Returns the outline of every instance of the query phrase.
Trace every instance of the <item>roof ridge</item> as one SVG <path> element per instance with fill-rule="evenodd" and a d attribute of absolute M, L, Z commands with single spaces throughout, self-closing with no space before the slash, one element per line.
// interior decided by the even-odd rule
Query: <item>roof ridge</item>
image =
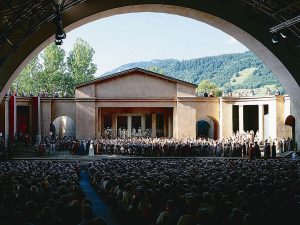
<path fill-rule="evenodd" d="M 118 72 L 101 77 L 85 82 L 76 85 L 76 88 L 82 87 L 93 83 L 99 82 L 110 79 L 127 74 L 137 71 L 150 75 L 159 77 L 163 79 L 169 80 L 178 83 L 183 83 L 183 84 L 195 87 L 198 87 L 195 84 L 185 81 L 179 79 L 166 75 L 151 71 L 139 67 L 136 67 L 132 68 Z"/>

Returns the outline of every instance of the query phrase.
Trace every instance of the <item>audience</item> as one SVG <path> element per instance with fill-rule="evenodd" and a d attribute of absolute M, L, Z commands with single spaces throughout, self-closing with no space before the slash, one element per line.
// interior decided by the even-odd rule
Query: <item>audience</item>
<path fill-rule="evenodd" d="M 40 161 L 12 161 L 8 162 L 0 162 L 0 225 L 69 225 L 104 224 L 95 222 L 97 219 L 92 213 L 89 205 L 91 201 L 86 199 L 84 194 L 79 186 L 79 162 L 62 162 Z"/>
<path fill-rule="evenodd" d="M 90 162 L 88 169 L 91 182 L 106 202 L 111 207 L 122 224 L 129 224 L 186 225 L 203 224 L 207 225 L 214 224 L 238 225 L 259 224 L 298 224 L 298 214 L 300 210 L 300 177 L 299 172 L 300 162 L 285 159 L 277 160 L 272 159 L 251 161 L 242 159 L 227 160 L 223 159 L 149 159 L 145 160 L 123 159 L 115 160 L 102 160 Z"/>

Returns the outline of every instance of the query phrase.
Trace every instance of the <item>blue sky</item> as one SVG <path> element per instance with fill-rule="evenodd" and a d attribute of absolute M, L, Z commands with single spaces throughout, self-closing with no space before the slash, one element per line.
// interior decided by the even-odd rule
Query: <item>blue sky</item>
<path fill-rule="evenodd" d="M 80 27 L 68 33 L 62 47 L 68 52 L 71 48 L 77 38 L 81 38 L 87 41 L 95 49 L 94 61 L 97 65 L 98 69 L 96 77 L 119 66 L 128 63 L 140 61 L 146 61 L 154 59 L 167 59 L 171 58 L 181 60 L 222 54 L 227 53 L 234 53 L 247 51 L 247 48 L 232 37 L 221 31 L 204 23 L 191 19 L 179 16 L 160 13 L 129 13 L 105 18 L 93 22 Z"/>

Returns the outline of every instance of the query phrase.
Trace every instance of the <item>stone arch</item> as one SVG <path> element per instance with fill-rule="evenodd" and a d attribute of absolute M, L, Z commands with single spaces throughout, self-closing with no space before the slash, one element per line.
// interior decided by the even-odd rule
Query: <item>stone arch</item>
<path fill-rule="evenodd" d="M 219 1 L 186 1 L 182 0 L 178 1 L 173 5 L 168 1 L 148 1 L 149 4 L 145 4 L 142 0 L 133 0 L 131 1 L 106 1 L 102 4 L 97 4 L 93 1 L 86 1 L 85 3 L 76 5 L 63 13 L 65 30 L 67 32 L 95 20 L 115 15 L 136 12 L 157 12 L 178 15 L 194 19 L 208 24 L 232 36 L 242 43 L 258 56 L 272 71 L 283 86 L 293 101 L 293 114 L 297 116 L 296 120 L 300 120 L 300 102 L 296 100 L 300 94 L 300 89 L 298 84 L 300 81 L 299 55 L 292 51 L 290 46 L 286 45 L 274 46 L 270 40 L 270 35 L 268 31 L 271 23 L 270 18 L 266 15 L 260 15 L 259 21 L 249 18 L 249 13 L 243 5 L 243 1 L 237 1 L 232 4 L 227 4 L 224 8 Z M 1 86 L 0 101 L 12 83 L 20 72 L 29 62 L 29 61 L 54 40 L 55 28 L 52 23 L 45 24 L 22 43 L 19 47 L 0 68 L 1 80 Z M 297 130 L 300 130 L 300 126 L 296 124 Z M 300 139 L 298 133 L 296 139 Z"/>
<path fill-rule="evenodd" d="M 56 118 L 52 122 L 55 128 L 55 135 L 61 137 L 65 136 L 76 137 L 76 129 L 74 120 L 71 117 L 67 116 L 60 116 Z"/>
<path fill-rule="evenodd" d="M 294 141 L 295 139 L 295 117 L 291 115 L 290 115 L 286 117 L 285 121 L 285 125 L 290 127 L 292 131 L 291 131 L 292 133 L 292 137 Z"/>
<path fill-rule="evenodd" d="M 142 4 L 144 5 L 135 4 L 135 5 L 119 7 L 101 11 L 90 12 L 86 15 L 81 11 L 82 16 L 74 18 L 74 21 L 68 21 L 64 23 L 68 25 L 64 29 L 68 32 L 76 28 L 96 20 L 114 15 L 138 12 L 152 12 L 165 13 L 183 16 L 185 17 L 194 19 L 208 24 L 232 36 L 249 48 L 252 51 L 273 71 L 277 78 L 287 91 L 290 96 L 295 96 L 294 93 L 300 93 L 299 86 L 292 75 L 272 51 L 267 48 L 271 46 L 266 46 L 256 38 L 232 23 L 213 14 L 190 8 L 179 6 L 160 4 Z M 1 91 L 0 100 L 2 98 L 14 80 L 21 71 L 30 61 L 34 57 L 48 45 L 53 42 L 55 30 L 53 29 L 47 29 L 47 33 L 42 35 L 31 48 L 26 55 L 19 58 L 25 58 L 18 65 Z"/>
<path fill-rule="evenodd" d="M 218 125 L 217 121 L 213 118 L 209 116 L 202 116 L 197 120 L 196 127 L 196 135 L 197 137 L 201 136 L 201 132 L 206 132 L 204 134 L 205 137 L 207 135 L 208 138 L 215 139 L 215 141 L 218 137 Z M 200 126 L 204 125 L 203 126 L 203 127 Z M 202 131 L 201 130 L 202 128 Z M 205 130 L 206 129 L 208 130 Z"/>

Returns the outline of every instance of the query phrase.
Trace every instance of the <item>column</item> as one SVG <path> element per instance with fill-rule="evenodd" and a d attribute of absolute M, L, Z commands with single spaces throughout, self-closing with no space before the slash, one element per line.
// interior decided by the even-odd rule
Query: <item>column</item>
<path fill-rule="evenodd" d="M 30 134 L 33 138 L 34 137 L 33 126 L 33 121 L 32 116 L 33 118 L 33 114 L 32 110 L 33 112 L 32 106 L 29 106 L 29 136 Z"/>
<path fill-rule="evenodd" d="M 16 132 L 16 110 L 17 112 L 16 103 L 16 96 L 11 96 L 9 100 L 9 138 L 12 139 L 13 139 Z"/>
<path fill-rule="evenodd" d="M 132 124 L 132 116 L 127 116 L 127 122 L 128 136 L 129 137 L 131 138 Z"/>
<path fill-rule="evenodd" d="M 98 107 L 95 107 L 95 138 L 98 138 L 99 130 L 99 119 L 98 115 L 99 111 Z"/>
<path fill-rule="evenodd" d="M 118 115 L 114 114 L 112 116 L 112 135 L 114 138 L 117 137 L 117 116 Z"/>
<path fill-rule="evenodd" d="M 259 105 L 258 117 L 259 123 L 259 140 L 264 140 L 264 105 Z"/>
<path fill-rule="evenodd" d="M 219 126 L 220 124 L 219 128 L 220 126 L 219 130 L 219 134 L 218 136 L 221 140 L 223 137 L 223 99 L 221 96 L 219 99 Z"/>
<path fill-rule="evenodd" d="M 167 137 L 168 135 L 168 116 L 167 111 L 168 113 L 167 109 L 164 113 L 164 137 Z"/>
<path fill-rule="evenodd" d="M 243 105 L 239 105 L 239 131 L 240 133 L 244 131 L 244 124 L 243 109 Z"/>
<path fill-rule="evenodd" d="M 41 108 L 40 97 L 32 97 L 32 112 L 30 114 L 32 117 L 32 134 L 34 138 L 37 134 L 41 134 Z"/>
<path fill-rule="evenodd" d="M 152 137 L 156 137 L 156 113 L 152 113 L 151 116 L 152 114 Z"/>
<path fill-rule="evenodd" d="M 172 134 L 173 127 L 172 124 L 173 124 L 172 117 L 172 111 L 169 111 L 168 116 L 168 138 L 172 138 L 173 135 Z"/>
<path fill-rule="evenodd" d="M 5 133 L 4 131 L 5 135 L 4 133 L 5 137 L 4 135 L 5 141 L 5 146 L 7 147 L 9 135 L 9 100 L 7 97 L 5 100 Z"/>
<path fill-rule="evenodd" d="M 98 137 L 102 136 L 102 121 L 101 108 L 99 108 L 101 107 L 97 108 L 98 113 L 97 122 L 98 123 L 97 136 L 95 137 L 100 138 Z"/>
<path fill-rule="evenodd" d="M 146 129 L 146 119 L 144 113 L 141 117 L 141 125 L 142 133 L 143 135 Z"/>

